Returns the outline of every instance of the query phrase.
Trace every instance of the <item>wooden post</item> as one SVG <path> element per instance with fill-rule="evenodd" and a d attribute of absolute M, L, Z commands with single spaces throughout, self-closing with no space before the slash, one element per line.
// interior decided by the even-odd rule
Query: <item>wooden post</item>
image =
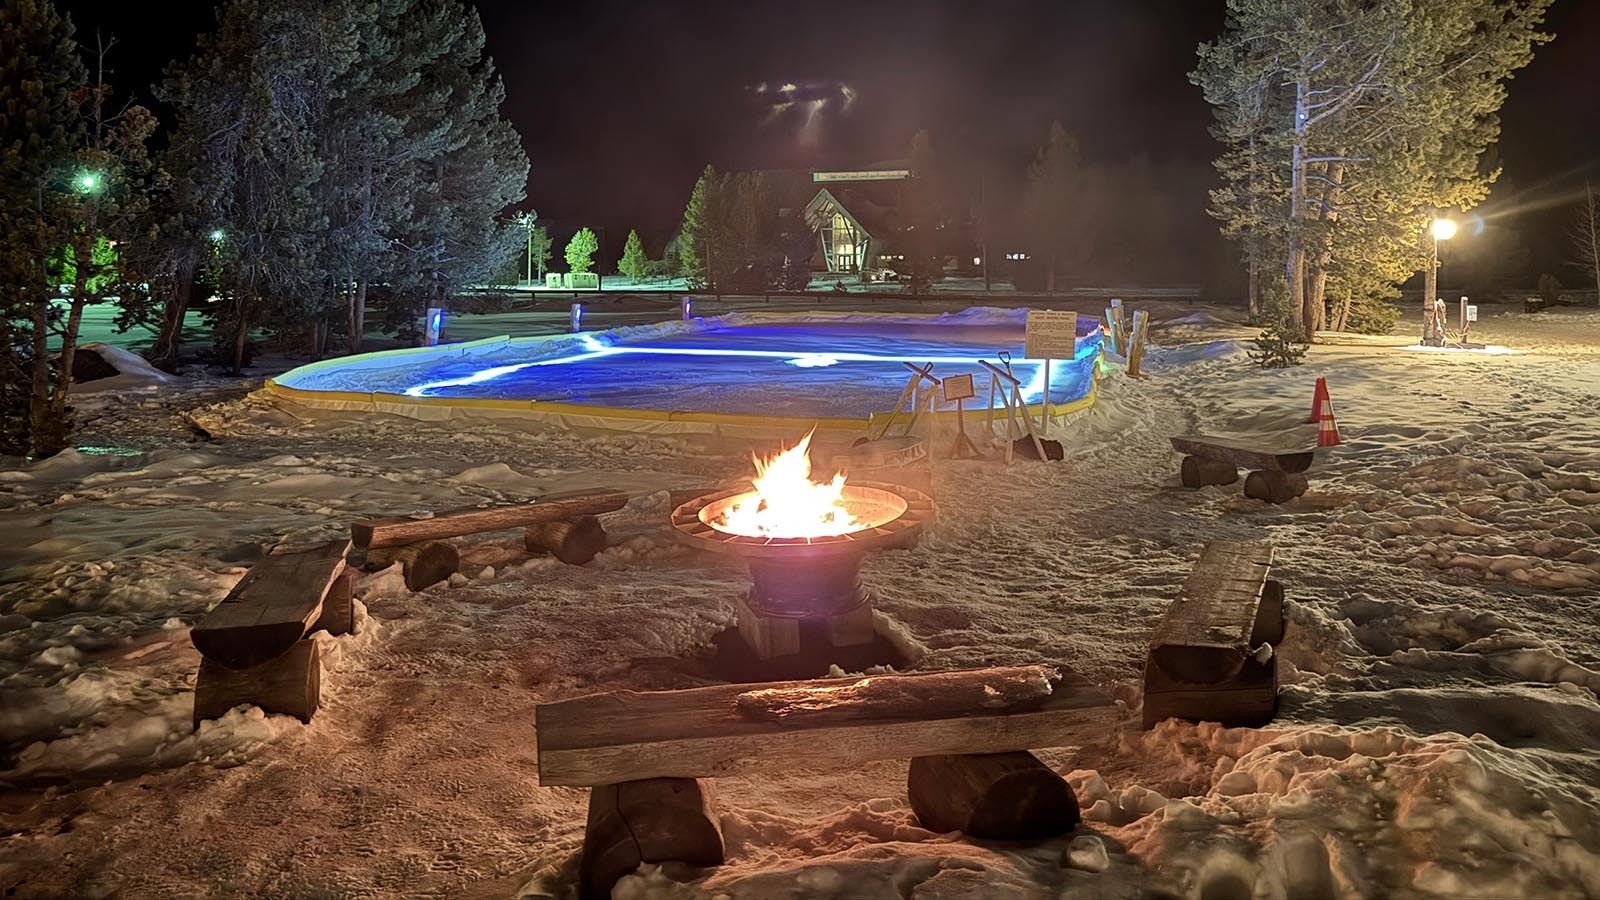
<path fill-rule="evenodd" d="M 1047 356 L 1043 362 L 1044 369 L 1040 432 L 1043 436 L 1048 437 L 1051 423 L 1050 392 L 1050 378 L 1052 365 L 1052 360 Z"/>
<path fill-rule="evenodd" d="M 530 551 L 551 553 L 561 562 L 572 565 L 583 565 L 590 561 L 607 546 L 608 539 L 603 527 L 595 516 L 587 515 L 571 519 L 555 521 L 528 527 L 525 536 L 525 545 Z"/>
<path fill-rule="evenodd" d="M 616 882 L 645 863 L 681 862 L 694 866 L 718 866 L 725 861 L 724 843 L 709 783 L 701 779 L 661 777 L 593 787 L 591 791 L 586 827 L 579 867 L 579 887 L 581 900 L 609 900 Z"/>
<path fill-rule="evenodd" d="M 193 722 L 197 729 L 202 720 L 219 718 L 237 705 L 256 705 L 269 714 L 286 714 L 308 723 L 318 708 L 320 696 L 320 663 L 316 641 L 305 639 L 299 641 L 281 656 L 247 669 L 239 670 L 231 669 L 209 658 L 203 658 L 195 686 Z"/>
<path fill-rule="evenodd" d="M 1130 344 L 1128 354 L 1128 374 L 1137 377 L 1141 374 L 1140 369 L 1144 352 L 1148 322 L 1148 312 L 1144 310 L 1136 310 L 1133 315 Z"/>
<path fill-rule="evenodd" d="M 1031 840 L 1069 833 L 1080 821 L 1079 806 L 1068 783 L 1027 750 L 1002 753 L 919 756 L 910 761 L 907 797 L 923 828 L 940 833 L 958 831 L 975 838 L 991 840 Z"/>

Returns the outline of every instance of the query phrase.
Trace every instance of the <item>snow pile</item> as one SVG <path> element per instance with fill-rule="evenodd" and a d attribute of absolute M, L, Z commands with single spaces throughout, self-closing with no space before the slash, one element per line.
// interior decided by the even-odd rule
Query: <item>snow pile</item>
<path fill-rule="evenodd" d="M 142 357 L 124 349 L 100 342 L 92 342 L 78 345 L 75 354 L 97 357 L 118 374 L 73 385 L 74 396 L 109 391 L 138 390 L 151 390 L 172 384 L 178 379 L 153 367 Z"/>

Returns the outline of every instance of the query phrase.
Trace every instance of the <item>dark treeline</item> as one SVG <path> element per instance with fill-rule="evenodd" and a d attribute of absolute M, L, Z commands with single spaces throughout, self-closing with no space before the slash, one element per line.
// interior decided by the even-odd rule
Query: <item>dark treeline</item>
<path fill-rule="evenodd" d="M 116 45 L 91 47 L 92 71 L 67 19 L 47 0 L 6 0 L 0 10 L 0 225 L 8 237 L 0 261 L 0 453 L 47 455 L 67 446 L 71 417 L 66 398 L 82 312 L 90 304 L 117 302 L 122 326 L 151 326 L 158 336 L 149 356 L 159 366 L 175 366 L 184 315 L 200 305 L 210 326 L 216 359 L 237 372 L 246 363 L 253 332 L 302 343 L 316 357 L 336 340 L 351 351 L 360 349 L 369 303 L 379 297 L 388 328 L 414 329 L 421 310 L 503 271 L 523 247 L 523 230 L 503 216 L 523 198 L 529 168 L 517 134 L 499 112 L 504 90 L 484 49 L 484 33 L 475 11 L 456 0 L 232 0 L 219 8 L 217 29 L 201 38 L 193 58 L 173 64 L 153 92 L 172 113 L 163 123 L 137 104 L 110 109 L 113 88 L 100 76 Z"/>

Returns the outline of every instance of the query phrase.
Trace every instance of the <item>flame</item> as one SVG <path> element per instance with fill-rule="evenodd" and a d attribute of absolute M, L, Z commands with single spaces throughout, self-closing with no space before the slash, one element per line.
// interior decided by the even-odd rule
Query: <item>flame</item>
<path fill-rule="evenodd" d="M 838 535 L 862 529 L 867 524 L 856 519 L 842 501 L 846 478 L 841 472 L 827 482 L 812 481 L 809 448 L 812 433 L 808 433 L 798 444 L 765 460 L 752 456 L 757 475 L 752 479 L 754 491 L 737 496 L 720 516 L 709 524 L 721 531 L 737 534 L 775 538 L 806 538 Z"/>

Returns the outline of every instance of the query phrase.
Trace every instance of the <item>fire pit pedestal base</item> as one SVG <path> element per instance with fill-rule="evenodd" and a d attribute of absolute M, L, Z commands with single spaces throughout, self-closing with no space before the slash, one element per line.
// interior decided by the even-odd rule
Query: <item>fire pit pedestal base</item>
<path fill-rule="evenodd" d="M 846 611 L 823 616 L 807 617 L 780 616 L 752 609 L 746 596 L 741 596 L 738 606 L 738 627 L 740 634 L 758 660 L 766 660 L 800 654 L 807 641 L 803 639 L 816 634 L 831 647 L 844 647 L 870 644 L 874 642 L 873 608 L 870 594 L 866 594 L 858 605 Z"/>

